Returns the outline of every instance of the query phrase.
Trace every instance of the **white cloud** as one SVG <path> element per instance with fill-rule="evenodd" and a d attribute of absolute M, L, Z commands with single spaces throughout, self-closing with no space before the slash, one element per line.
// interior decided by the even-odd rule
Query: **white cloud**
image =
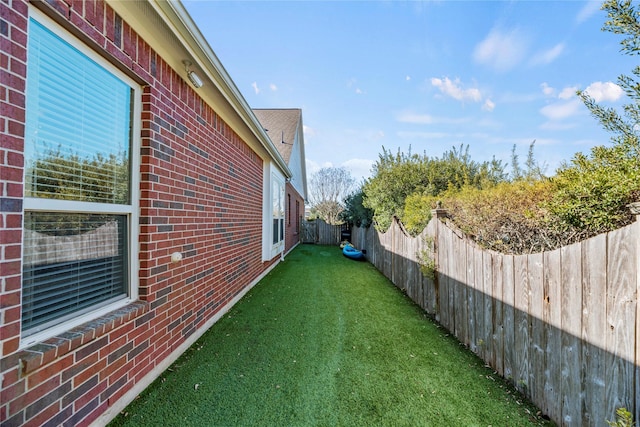
<path fill-rule="evenodd" d="M 269 86 L 270 90 L 275 92 L 276 91 L 278 90 L 277 86 L 273 83 L 272 82 Z"/>
<path fill-rule="evenodd" d="M 373 128 L 369 129 L 356 128 L 344 129 L 344 134 L 347 140 L 355 142 L 375 142 L 380 140 L 384 138 L 385 134 L 383 130 Z"/>
<path fill-rule="evenodd" d="M 539 126 L 539 128 L 543 130 L 554 131 L 561 131 L 573 129 L 576 127 L 576 123 L 567 123 L 555 121 L 548 121 Z"/>
<path fill-rule="evenodd" d="M 548 105 L 540 109 L 540 113 L 546 117 L 551 120 L 562 120 L 571 117 L 578 113 L 582 105 L 581 100 L 576 97 L 568 101 L 559 102 Z"/>
<path fill-rule="evenodd" d="M 598 82 L 593 83 L 586 88 L 585 92 L 590 96 L 597 102 L 606 101 L 616 101 L 622 97 L 624 93 L 621 87 L 616 84 L 612 82 Z"/>
<path fill-rule="evenodd" d="M 506 72 L 513 68 L 523 60 L 528 47 L 528 42 L 525 36 L 519 30 L 515 29 L 508 31 L 502 31 L 494 28 L 483 41 L 478 44 L 475 49 L 473 55 L 474 60 L 479 63 L 490 67 L 500 72 Z"/>
<path fill-rule="evenodd" d="M 431 132 L 409 131 L 398 131 L 397 136 L 402 139 L 438 139 L 447 138 L 451 136 L 451 134 L 444 132 Z"/>
<path fill-rule="evenodd" d="M 255 94 L 259 94 L 261 90 L 259 88 L 257 84 L 257 82 L 253 82 L 252 85 L 251 85 L 254 90 Z"/>
<path fill-rule="evenodd" d="M 352 78 L 348 80 L 347 85 L 348 88 L 353 89 L 356 94 L 360 95 L 365 93 L 361 88 L 357 86 L 357 80 L 356 78 Z"/>
<path fill-rule="evenodd" d="M 566 87 L 559 93 L 558 98 L 564 100 L 568 100 L 576 96 L 576 92 L 578 88 L 574 86 L 569 86 L 571 87 Z"/>
<path fill-rule="evenodd" d="M 435 78 L 431 78 L 431 84 L 439 89 L 442 93 L 451 97 L 457 100 L 463 101 L 468 100 L 476 102 L 480 102 L 482 98 L 480 90 L 476 88 L 463 89 L 459 79 L 453 81 L 446 77 L 443 79 Z"/>
<path fill-rule="evenodd" d="M 540 86 L 544 95 L 549 96 L 554 96 L 555 94 L 555 89 L 551 87 L 545 82 L 543 82 Z"/>
<path fill-rule="evenodd" d="M 533 56 L 531 60 L 531 65 L 544 65 L 548 64 L 552 62 L 561 55 L 565 48 L 564 43 L 560 43 L 550 49 L 540 52 Z"/>
<path fill-rule="evenodd" d="M 584 22 L 600 10 L 601 4 L 601 0 L 587 0 L 582 8 L 576 17 L 576 22 L 580 23 Z"/>
<path fill-rule="evenodd" d="M 407 75 L 405 78 L 406 81 L 410 81 L 411 80 L 411 76 Z"/>
<path fill-rule="evenodd" d="M 496 104 L 489 99 L 486 99 L 482 107 L 483 110 L 488 111 L 490 112 L 494 110 Z"/>
<path fill-rule="evenodd" d="M 405 123 L 420 124 L 431 124 L 436 123 L 434 119 L 431 115 L 425 114 L 419 114 L 411 112 L 404 112 L 399 114 L 395 119 L 399 122 Z"/>
<path fill-rule="evenodd" d="M 363 179 L 371 176 L 371 171 L 372 167 L 375 162 L 369 159 L 351 159 L 343 162 L 341 166 L 345 167 L 350 172 L 352 176 L 356 181 L 357 184 Z"/>
<path fill-rule="evenodd" d="M 404 111 L 396 114 L 396 121 L 403 123 L 416 124 L 420 125 L 441 124 L 454 124 L 468 123 L 470 119 L 464 118 L 459 118 L 437 117 L 432 116 L 428 114 L 423 114 L 417 113 L 410 111 Z"/>
<path fill-rule="evenodd" d="M 312 174 L 313 174 L 319 171 L 320 169 L 329 167 L 333 167 L 333 163 L 329 162 L 319 163 L 315 161 L 310 159 L 308 157 L 305 159 L 306 169 L 309 178 Z"/>
<path fill-rule="evenodd" d="M 312 138 L 316 136 L 316 132 L 315 129 L 303 124 L 303 133 L 305 138 Z M 305 140 L 305 144 L 307 141 Z"/>

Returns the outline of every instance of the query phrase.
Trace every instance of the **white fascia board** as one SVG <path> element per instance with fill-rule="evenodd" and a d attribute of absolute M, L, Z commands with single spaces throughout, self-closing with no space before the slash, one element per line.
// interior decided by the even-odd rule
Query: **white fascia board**
<path fill-rule="evenodd" d="M 260 124 L 246 101 L 181 2 L 177 0 L 147 0 L 146 3 L 170 30 L 178 41 L 184 51 L 184 58 L 165 58 L 177 71 L 184 68 L 180 61 L 187 59 L 192 62 L 193 68 L 205 75 L 200 76 L 205 80 L 205 87 L 199 90 L 201 94 L 210 89 L 206 87 L 209 84 L 216 89 L 217 95 L 225 101 L 233 112 L 226 111 L 230 114 L 235 114 L 253 136 L 257 142 L 275 162 L 286 176 L 290 178 L 291 172 L 286 163 Z M 116 0 L 108 2 L 116 11 L 123 14 L 126 21 L 134 15 L 132 20 L 136 21 L 135 14 L 144 13 L 144 7 L 138 2 L 124 2 Z M 172 48 L 162 44 L 161 37 L 154 37 L 152 28 L 141 24 L 141 28 L 133 27 L 136 32 L 143 33 L 146 41 L 150 43 L 155 50 L 166 53 L 170 52 L 176 56 Z"/>
<path fill-rule="evenodd" d="M 228 73 L 180 1 L 176 0 L 167 1 L 157 0 L 149 0 L 158 8 L 164 11 L 167 18 L 176 32 L 184 42 L 192 51 L 194 58 L 200 67 L 215 84 L 242 119 L 258 138 L 260 142 L 273 158 L 286 176 L 290 178 L 291 172 L 280 154 Z"/>
<path fill-rule="evenodd" d="M 306 204 L 307 200 L 307 184 L 306 161 L 305 147 L 304 136 L 304 129 L 303 125 L 302 112 L 300 114 L 300 119 L 297 126 L 298 126 L 297 132 L 299 136 L 299 148 L 300 164 L 302 179 L 302 189 L 303 193 L 302 196 Z"/>

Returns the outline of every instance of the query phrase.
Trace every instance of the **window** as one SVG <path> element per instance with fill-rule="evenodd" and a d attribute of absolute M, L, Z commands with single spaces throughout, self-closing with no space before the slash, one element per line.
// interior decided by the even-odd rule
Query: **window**
<path fill-rule="evenodd" d="M 42 336 L 66 329 L 124 304 L 137 297 L 134 276 L 136 239 L 137 219 L 137 176 L 131 172 L 139 170 L 137 160 L 131 154 L 137 152 L 136 132 L 140 93 L 134 82 L 55 26 L 35 11 L 29 22 L 25 147 L 25 182 L 22 303 L 22 336 L 31 342 Z"/>
<path fill-rule="evenodd" d="M 280 244 L 284 239 L 284 219 L 285 215 L 284 208 L 284 187 L 281 181 L 274 176 L 272 182 L 272 195 L 273 209 L 272 216 L 273 220 L 272 239 L 272 243 L 276 245 Z"/>

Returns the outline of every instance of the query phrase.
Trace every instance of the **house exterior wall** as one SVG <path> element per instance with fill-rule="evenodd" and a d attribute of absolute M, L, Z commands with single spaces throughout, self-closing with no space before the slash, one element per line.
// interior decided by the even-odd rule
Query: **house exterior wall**
<path fill-rule="evenodd" d="M 291 183 L 297 193 L 304 199 L 306 198 L 307 187 L 306 176 L 304 141 L 302 118 L 300 118 L 296 131 L 293 149 L 294 150 L 289 160 L 288 165 L 293 175 Z"/>
<path fill-rule="evenodd" d="M 300 232 L 301 222 L 304 217 L 304 200 L 294 187 L 288 182 L 286 185 L 286 213 L 285 236 L 285 253 L 287 253 L 293 249 L 300 241 Z"/>
<path fill-rule="evenodd" d="M 0 164 L 2 179 L 0 206 L 0 381 L 0 422 L 3 426 L 34 425 L 86 425 L 130 400 L 267 272 L 280 258 L 262 262 L 263 208 L 263 160 L 216 112 L 216 106 L 208 106 L 188 83 L 104 2 L 52 0 L 39 6 L 102 48 L 110 60 L 126 64 L 144 84 L 142 96 L 140 168 L 139 275 L 138 300 L 104 316 L 25 348 L 21 347 L 21 260 L 23 231 L 25 98 L 27 59 L 27 26 L 30 4 L 25 0 L 0 1 L 0 105 L 2 112 L 0 119 Z M 171 253 L 180 252 L 184 260 L 172 264 Z"/>

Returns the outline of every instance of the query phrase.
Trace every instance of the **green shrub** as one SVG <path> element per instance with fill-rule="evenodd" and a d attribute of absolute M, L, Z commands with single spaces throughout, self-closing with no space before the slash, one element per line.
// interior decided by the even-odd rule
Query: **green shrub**
<path fill-rule="evenodd" d="M 553 219 L 548 225 L 563 233 L 573 231 L 578 233 L 578 238 L 585 238 L 615 229 L 631 223 L 634 219 L 626 205 L 639 200 L 640 192 L 640 159 L 637 140 L 631 140 L 622 144 L 618 143 L 611 147 L 596 147 L 592 149 L 590 157 L 579 153 L 573 158 L 571 164 L 560 169 L 553 179 L 553 197 L 546 205 Z"/>
<path fill-rule="evenodd" d="M 482 190 L 466 187 L 455 193 L 449 193 L 442 199 L 443 205 L 453 222 L 468 236 L 485 248 L 506 253 L 530 253 L 558 247 L 563 239 L 556 232 L 545 227 L 547 212 L 542 206 L 551 196 L 552 183 L 545 179 L 534 181 L 518 181 L 511 183 L 501 183 L 493 187 Z"/>
<path fill-rule="evenodd" d="M 468 152 L 468 148 L 461 145 L 459 149 L 454 147 L 439 157 L 431 157 L 426 154 L 421 155 L 399 152 L 393 154 L 385 149 L 372 169 L 373 175 L 363 186 L 364 196 L 363 205 L 373 211 L 376 228 L 380 231 L 386 231 L 391 224 L 392 219 L 395 215 L 405 223 L 404 215 L 406 199 L 412 195 L 436 196 L 452 188 L 460 188 L 467 185 L 479 188 L 506 180 L 504 166 L 500 161 L 494 160 L 480 163 L 472 160 Z"/>
<path fill-rule="evenodd" d="M 633 421 L 633 417 L 631 413 L 625 408 L 618 408 L 616 411 L 616 421 L 611 421 L 607 420 L 607 424 L 612 427 L 633 427 L 637 424 Z"/>

